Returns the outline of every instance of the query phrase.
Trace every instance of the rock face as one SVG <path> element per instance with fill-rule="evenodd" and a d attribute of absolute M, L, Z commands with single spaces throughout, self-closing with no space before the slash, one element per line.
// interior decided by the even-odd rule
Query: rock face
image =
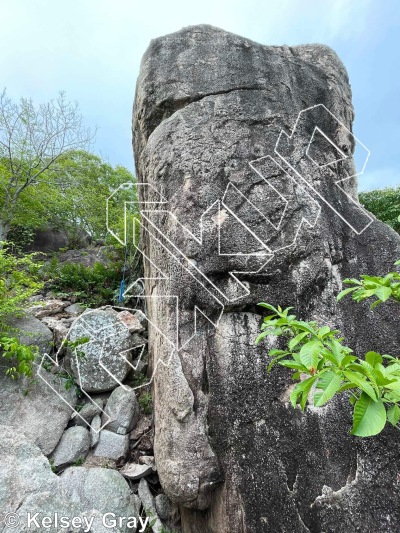
<path fill-rule="evenodd" d="M 41 354 L 50 353 L 52 349 L 52 345 L 53 337 L 52 333 L 48 327 L 38 319 L 29 314 L 26 314 L 22 317 L 12 319 L 9 324 L 12 328 L 16 328 L 16 332 L 14 334 L 22 344 L 33 346 L 31 345 L 37 346 Z"/>
<path fill-rule="evenodd" d="M 354 176 L 351 93 L 346 71 L 334 51 L 322 45 L 267 47 L 209 26 L 195 26 L 152 41 L 142 61 L 134 109 L 134 144 L 139 184 L 139 198 L 142 208 L 142 247 L 146 254 L 145 269 L 151 358 L 154 370 L 155 454 L 160 480 L 169 498 L 181 506 L 184 533 L 342 532 L 390 532 L 400 529 L 400 498 L 397 474 L 400 468 L 400 441 L 396 430 L 388 428 L 378 437 L 361 440 L 350 436 L 350 411 L 346 397 L 321 409 L 294 410 L 287 401 L 292 374 L 282 367 L 266 374 L 268 346 L 253 346 L 263 313 L 254 304 L 265 300 L 275 305 L 294 306 L 299 317 L 339 327 L 357 355 L 372 350 L 396 354 L 400 342 L 399 309 L 389 304 L 371 312 L 367 303 L 335 302 L 343 278 L 387 272 L 400 254 L 400 237 L 385 225 L 368 217 L 356 204 L 357 180 Z M 195 306 L 202 311 L 194 329 Z M 240 271 L 241 284 L 229 273 Z"/>
<path fill-rule="evenodd" d="M 106 513 L 113 513 L 117 516 L 134 517 L 139 524 L 139 512 L 128 484 L 118 472 L 102 468 L 91 468 L 77 467 L 69 468 L 61 477 L 57 477 L 51 470 L 50 464 L 35 445 L 13 430 L 5 426 L 0 426 L 0 451 L 1 457 L 0 480 L 0 530 L 5 533 L 27 530 L 28 517 L 37 514 L 38 525 L 44 517 L 52 517 L 52 524 L 38 528 L 31 522 L 31 529 L 53 532 L 77 530 L 70 528 L 61 528 L 54 523 L 55 516 L 80 517 L 83 523 L 80 530 L 84 530 L 84 517 L 88 518 L 94 517 L 90 530 L 94 533 L 103 533 L 109 530 L 118 533 L 136 532 L 136 527 L 128 527 L 126 522 L 121 528 L 104 527 L 102 517 Z M 20 524 L 16 529 L 5 523 L 6 513 L 18 513 Z"/>
<path fill-rule="evenodd" d="M 100 392 L 112 390 L 122 383 L 131 368 L 130 362 L 131 358 L 131 350 L 135 345 L 134 337 L 130 333 L 128 329 L 118 318 L 118 314 L 111 310 L 88 310 L 80 316 L 71 328 L 68 339 L 72 342 L 84 339 L 90 339 L 86 343 L 77 347 L 78 353 L 72 349 L 69 358 L 71 371 L 83 390 L 87 392 Z"/>
<path fill-rule="evenodd" d="M 0 368 L 0 424 L 10 427 L 24 435 L 40 448 L 43 454 L 48 455 L 52 452 L 58 443 L 68 423 L 72 413 L 71 406 L 75 406 L 77 402 L 76 394 L 74 389 L 66 390 L 63 379 L 46 372 L 46 378 L 54 391 L 38 376 L 34 375 L 31 383 L 25 379 L 14 381 L 5 376 L 5 369 Z"/>

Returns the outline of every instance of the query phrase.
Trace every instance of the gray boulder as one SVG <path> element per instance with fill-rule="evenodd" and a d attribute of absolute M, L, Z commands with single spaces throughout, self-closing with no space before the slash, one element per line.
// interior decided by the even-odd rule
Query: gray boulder
<path fill-rule="evenodd" d="M 129 435 L 120 435 L 110 431 L 102 430 L 99 435 L 99 441 L 95 449 L 94 454 L 95 456 L 109 458 L 117 461 L 117 460 L 126 456 L 129 448 Z"/>
<path fill-rule="evenodd" d="M 140 413 L 140 407 L 134 390 L 126 386 L 119 386 L 110 395 L 103 413 L 102 422 L 106 429 L 122 435 L 129 433 L 134 428 L 138 421 Z"/>
<path fill-rule="evenodd" d="M 152 211 L 143 211 L 142 240 L 147 259 L 144 263 L 147 295 L 171 295 L 171 298 L 148 298 L 149 344 L 154 372 L 155 456 L 161 483 L 170 499 L 180 504 L 184 532 L 215 531 L 220 533 L 302 532 L 396 531 L 400 529 L 400 495 L 396 488 L 400 446 L 398 433 L 389 427 L 379 436 L 361 441 L 349 435 L 352 420 L 345 395 L 321 410 L 295 411 L 286 400 L 292 383 L 291 372 L 280 367 L 267 375 L 268 349 L 275 344 L 253 345 L 264 313 L 255 305 L 263 300 L 282 307 L 295 306 L 297 315 L 305 320 L 313 319 L 341 329 L 348 345 L 359 355 L 371 350 L 396 354 L 399 346 L 398 309 L 389 304 L 371 313 L 368 303 L 336 302 L 342 279 L 368 273 L 374 275 L 388 272 L 400 255 L 400 237 L 386 225 L 370 217 L 357 204 L 357 180 L 352 155 L 356 142 L 351 133 L 354 114 L 347 72 L 335 53 L 323 45 L 265 46 L 209 26 L 194 26 L 152 41 L 143 58 L 136 91 L 133 127 L 138 184 L 140 205 L 152 205 Z M 163 194 L 162 214 L 155 213 L 159 190 Z M 171 349 L 178 320 L 179 334 L 175 351 Z M 165 280 L 156 279 L 160 271 L 165 274 Z"/>
<path fill-rule="evenodd" d="M 0 368 L 0 424 L 8 426 L 23 434 L 30 440 L 39 447 L 43 454 L 48 455 L 52 452 L 58 443 L 69 421 L 77 400 L 76 392 L 73 387 L 68 392 L 65 388 L 65 380 L 41 369 L 39 375 L 35 372 L 31 381 L 26 378 L 14 381 L 8 378 L 5 374 L 6 368 Z"/>
<path fill-rule="evenodd" d="M 53 334 L 49 328 L 38 319 L 27 313 L 23 316 L 9 320 L 9 325 L 13 328 L 17 329 L 10 334 L 18 338 L 21 343 L 30 346 L 38 346 L 40 354 L 51 353 L 52 349 Z"/>
<path fill-rule="evenodd" d="M 91 444 L 90 434 L 87 428 L 79 426 L 75 426 L 67 429 L 64 433 L 59 443 L 53 453 L 51 459 L 52 465 L 58 470 L 64 469 L 66 467 L 74 464 L 78 462 L 83 462 L 87 455 Z"/>
<path fill-rule="evenodd" d="M 149 520 L 152 525 L 151 525 L 153 533 L 163 533 L 166 529 L 162 523 L 157 513 L 157 510 L 154 498 L 151 492 L 148 484 L 146 480 L 142 478 L 139 483 L 138 494 L 143 506 L 144 511 Z"/>
<path fill-rule="evenodd" d="M 89 337 L 90 341 L 77 347 L 78 355 L 70 350 L 68 360 L 71 371 L 81 388 L 87 392 L 100 392 L 112 390 L 124 381 L 131 367 L 129 363 L 132 357 L 131 350 L 135 345 L 134 341 L 128 329 L 118 318 L 117 313 L 111 310 L 88 310 L 80 316 L 70 329 L 68 339 L 73 342 L 83 338 Z"/>
<path fill-rule="evenodd" d="M 86 427 L 86 428 L 90 427 L 93 419 L 103 413 L 103 399 L 98 398 L 85 404 L 79 411 L 75 413 L 72 419 L 73 424 L 79 426 Z"/>
<path fill-rule="evenodd" d="M 0 477 L 0 530 L 4 533 L 27 530 L 28 514 L 35 515 L 40 527 L 31 524 L 31 530 L 54 533 L 73 529 L 62 529 L 54 523 L 54 516 L 81 517 L 82 521 L 94 517 L 91 533 L 105 533 L 109 530 L 113 533 L 126 533 L 137 530 L 132 519 L 132 527 L 128 527 L 126 520 L 121 527 L 105 528 L 101 521 L 104 513 L 113 513 L 117 517 L 133 517 L 143 532 L 145 528 L 141 526 L 138 507 L 127 482 L 117 471 L 101 468 L 72 467 L 59 477 L 54 474 L 48 461 L 41 453 L 38 447 L 17 432 L 5 426 L 0 426 L 0 454 L 1 458 Z M 41 520 L 45 517 L 53 517 L 53 523 L 48 527 L 41 526 Z M 12 527 L 11 521 L 8 525 L 4 521 L 17 518 L 11 513 L 18 513 L 19 525 Z"/>

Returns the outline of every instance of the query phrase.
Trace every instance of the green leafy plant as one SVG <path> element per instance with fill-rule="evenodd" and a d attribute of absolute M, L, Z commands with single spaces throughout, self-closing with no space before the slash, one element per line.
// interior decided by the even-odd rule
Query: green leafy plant
<path fill-rule="evenodd" d="M 344 284 L 354 285 L 351 287 L 347 288 L 340 292 L 337 298 L 338 301 L 348 294 L 351 294 L 352 299 L 359 302 L 372 297 L 376 300 L 371 304 L 371 309 L 391 298 L 400 304 L 400 273 L 396 272 L 389 272 L 385 277 L 376 276 L 362 275 L 360 280 L 352 278 L 343 280 Z M 400 260 L 394 263 L 396 266 L 400 264 Z"/>
<path fill-rule="evenodd" d="M 10 243 L 2 242 L 0 246 L 0 356 L 10 361 L 12 366 L 6 370 L 6 375 L 14 379 L 24 376 L 31 377 L 34 359 L 38 352 L 37 347 L 23 345 L 15 336 L 15 329 L 8 324 L 13 317 L 22 315 L 24 306 L 29 297 L 38 292 L 43 286 L 38 274 L 40 265 L 34 261 L 34 254 L 28 254 L 22 257 L 13 254 Z"/>
<path fill-rule="evenodd" d="M 276 364 L 294 370 L 293 378 L 298 381 L 290 395 L 290 400 L 294 408 L 298 403 L 303 411 L 311 397 L 314 407 L 322 407 L 336 395 L 348 390 L 351 394 L 349 399 L 353 409 L 353 425 L 351 433 L 356 436 L 365 437 L 379 434 L 388 422 L 397 428 L 400 418 L 400 360 L 389 355 L 381 355 L 375 352 L 368 352 L 363 359 L 355 356 L 350 348 L 342 344 L 339 330 L 333 330 L 327 326 L 320 327 L 315 321 L 306 322 L 300 320 L 293 314 L 289 314 L 292 308 L 281 309 L 266 303 L 258 304 L 271 311 L 270 315 L 264 318 L 260 335 L 256 338 L 256 344 L 271 335 L 286 338 L 287 350 L 273 349 L 268 352 L 272 359 L 268 366 L 268 372 Z"/>
<path fill-rule="evenodd" d="M 43 287 L 43 283 L 40 279 L 39 274 L 40 264 L 34 260 L 36 254 L 27 254 L 22 257 L 12 254 L 12 247 L 10 243 L 2 242 L 0 245 L 0 330 L 6 329 L 6 323 L 11 317 L 21 315 L 25 304 L 29 297 L 35 294 Z"/>
<path fill-rule="evenodd" d="M 375 215 L 378 219 L 386 223 L 399 233 L 400 233 L 400 222 L 399 218 L 400 204 L 400 187 L 389 187 L 387 188 L 360 193 L 359 196 L 360 203 L 369 211 Z"/>
<path fill-rule="evenodd" d="M 33 363 L 36 355 L 38 355 L 38 349 L 34 346 L 27 346 L 19 342 L 19 340 L 13 337 L 1 336 L 0 339 L 0 352 L 3 358 L 10 360 L 13 365 L 6 370 L 6 374 L 14 380 L 24 375 L 28 377 L 32 376 Z"/>
<path fill-rule="evenodd" d="M 145 414 L 151 414 L 153 406 L 152 405 L 152 396 L 150 392 L 144 392 L 140 395 L 139 400 L 139 404 L 141 408 Z"/>
<path fill-rule="evenodd" d="M 49 288 L 58 294 L 64 294 L 76 296 L 88 305 L 100 306 L 113 303 L 116 289 L 120 285 L 122 264 L 119 260 L 111 266 L 106 266 L 101 263 L 95 263 L 91 268 L 78 263 L 59 263 L 55 257 L 51 262 L 42 269 L 41 274 L 43 278 L 48 280 Z"/>

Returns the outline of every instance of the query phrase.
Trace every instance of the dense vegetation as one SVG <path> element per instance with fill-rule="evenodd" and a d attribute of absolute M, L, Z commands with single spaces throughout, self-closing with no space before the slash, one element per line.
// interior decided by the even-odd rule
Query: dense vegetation
<path fill-rule="evenodd" d="M 399 218 L 400 208 L 400 187 L 395 188 L 387 188 L 360 193 L 359 196 L 360 203 L 380 220 L 386 223 L 399 233 L 400 233 L 400 222 Z"/>

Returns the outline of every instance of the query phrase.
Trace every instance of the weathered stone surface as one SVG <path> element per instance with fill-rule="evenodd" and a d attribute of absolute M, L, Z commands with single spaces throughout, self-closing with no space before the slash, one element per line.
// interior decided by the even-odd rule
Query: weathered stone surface
<path fill-rule="evenodd" d="M 35 306 L 29 308 L 29 312 L 35 316 L 35 317 L 40 319 L 46 317 L 52 316 L 62 312 L 71 302 L 68 302 L 56 299 L 49 299 L 51 300 L 46 300 L 43 304 Z"/>
<path fill-rule="evenodd" d="M 13 333 L 23 344 L 31 346 L 34 345 L 38 347 L 41 354 L 50 353 L 52 349 L 53 334 L 48 327 L 36 318 L 29 314 L 25 314 L 23 317 L 11 319 L 9 322 L 10 327 L 18 329 Z"/>
<path fill-rule="evenodd" d="M 45 455 L 49 455 L 57 445 L 68 423 L 72 413 L 71 406 L 75 406 L 77 401 L 76 393 L 72 387 L 68 392 L 65 388 L 65 380 L 42 370 L 41 373 L 52 388 L 47 385 L 40 377 L 34 374 L 31 383 L 25 378 L 14 381 L 5 376 L 5 368 L 0 368 L 0 424 L 8 426 L 23 434 L 41 449 Z"/>
<path fill-rule="evenodd" d="M 126 456 L 129 446 L 129 435 L 120 435 L 110 431 L 102 430 L 99 436 L 99 441 L 95 449 L 94 455 L 99 457 L 103 457 L 112 459 L 117 460 Z"/>
<path fill-rule="evenodd" d="M 100 429 L 102 425 L 101 421 L 101 417 L 97 414 L 93 419 L 91 423 L 90 433 L 91 441 L 91 446 L 92 448 L 96 446 L 98 444 L 100 436 Z"/>
<path fill-rule="evenodd" d="M 140 332 L 144 331 L 144 327 L 140 321 L 137 316 L 128 311 L 125 310 L 118 313 L 118 317 L 121 321 L 128 329 L 131 333 Z"/>
<path fill-rule="evenodd" d="M 92 401 L 85 404 L 79 412 L 75 413 L 71 421 L 76 425 L 88 428 L 91 424 L 92 420 L 103 412 L 103 401 L 101 398 L 97 398 Z"/>
<path fill-rule="evenodd" d="M 174 338 L 175 300 L 163 298 L 148 300 L 148 319 L 158 327 L 149 329 L 149 343 L 153 369 L 159 360 L 171 363 L 156 372 L 154 384 L 155 418 L 155 456 L 162 485 L 169 498 L 181 504 L 184 533 L 215 531 L 219 533 L 314 532 L 394 531 L 400 528 L 400 498 L 396 476 L 400 468 L 400 443 L 396 430 L 387 428 L 381 436 L 362 441 L 349 435 L 350 409 L 344 397 L 320 410 L 295 411 L 287 402 L 287 390 L 292 384 L 290 371 L 280 368 L 266 374 L 268 345 L 253 346 L 263 314 L 255 304 L 261 301 L 295 307 L 298 316 L 339 327 L 357 355 L 370 350 L 398 354 L 400 331 L 392 326 L 399 322 L 399 310 L 390 304 L 370 313 L 368 303 L 335 302 L 343 278 L 388 272 L 400 254 L 400 237 L 376 219 L 362 232 L 364 216 L 335 183 L 344 179 L 343 190 L 356 200 L 357 185 L 351 156 L 338 163 L 337 152 L 317 136 L 310 142 L 317 126 L 345 155 L 353 152 L 351 93 L 345 69 L 333 50 L 321 45 L 267 47 L 209 26 L 194 26 L 152 41 L 144 56 L 138 81 L 134 111 L 134 144 L 138 181 L 160 190 L 174 216 L 196 236 L 203 221 L 203 242 L 201 247 L 169 215 L 147 215 L 159 230 L 158 242 L 146 232 L 147 222 L 143 219 L 142 244 L 150 261 L 145 261 L 146 295 L 169 295 L 179 297 L 180 346 L 194 334 L 194 305 L 216 322 L 225 305 L 217 330 L 199 316 L 196 336 L 172 356 L 168 339 Z M 299 121 L 299 145 L 293 145 L 280 138 L 280 158 L 274 151 L 281 129 L 291 133 L 300 112 L 314 106 L 311 123 Z M 212 286 L 205 291 L 193 276 L 193 264 L 219 289 L 219 301 Z M 272 155 L 278 159 L 281 168 L 265 163 L 259 176 L 248 163 Z M 164 244 L 169 238 L 188 259 L 175 263 Z M 159 201 L 159 196 L 149 186 L 139 188 L 141 203 Z M 240 277 L 249 294 L 231 280 L 230 271 L 251 272 Z M 292 167 L 309 182 L 289 178 L 283 171 L 293 174 Z M 358 234 L 322 200 L 321 196 L 354 227 Z M 214 203 L 219 200 L 230 204 L 219 212 Z M 309 149 L 318 160 L 320 168 L 304 153 Z M 165 281 L 155 280 L 159 270 L 167 274 Z M 293 228 L 300 230 L 295 245 L 289 246 L 294 241 Z M 323 108 L 328 109 L 345 127 L 340 126 Z M 276 190 L 288 201 L 286 207 Z"/>
<path fill-rule="evenodd" d="M 118 472 L 114 470 L 103 468 L 72 467 L 65 471 L 60 478 L 61 485 L 66 491 L 70 499 L 75 503 L 88 510 L 95 509 L 103 513 L 113 512 L 118 517 L 139 516 L 139 511 L 136 506 L 135 501 L 130 492 L 129 486 L 125 479 Z M 130 531 L 135 528 L 130 529 L 123 527 L 121 531 Z"/>
<path fill-rule="evenodd" d="M 71 370 L 77 381 L 86 392 L 99 392 L 113 390 L 125 379 L 131 367 L 128 362 L 131 358 L 130 349 L 135 346 L 134 341 L 127 327 L 118 320 L 117 313 L 111 310 L 86 310 L 70 328 L 69 339 L 75 341 L 82 338 L 89 337 L 90 341 L 78 347 L 79 351 L 84 353 L 85 357 L 76 357 L 71 353 L 68 357 Z"/>
<path fill-rule="evenodd" d="M 77 316 L 81 314 L 85 311 L 86 308 L 81 305 L 82 304 L 76 303 L 66 307 L 64 310 L 65 312 L 71 315 Z"/>
<path fill-rule="evenodd" d="M 147 464 L 142 465 L 134 463 L 128 463 L 119 471 L 123 476 L 132 480 L 138 480 L 154 472 L 152 466 L 146 465 Z"/>
<path fill-rule="evenodd" d="M 146 480 L 142 478 L 139 484 L 138 494 L 141 500 L 145 514 L 150 520 L 153 533 L 163 533 L 165 529 L 160 519 L 157 514 L 157 511 L 153 495 L 151 493 L 150 489 Z"/>
<path fill-rule="evenodd" d="M 155 498 L 155 502 L 157 513 L 161 520 L 166 522 L 171 520 L 171 517 L 173 513 L 173 507 L 171 502 L 168 497 L 164 494 L 158 494 Z"/>
<path fill-rule="evenodd" d="M 131 495 L 129 486 L 122 476 L 113 469 L 75 467 L 67 469 L 60 478 L 54 474 L 48 461 L 38 448 L 23 436 L 6 426 L 0 426 L 0 454 L 1 458 L 0 475 L 0 528 L 3 533 L 28 530 L 27 525 L 28 512 L 32 517 L 36 512 L 39 522 L 45 517 L 64 516 L 71 517 L 96 517 L 90 531 L 94 533 L 104 533 L 109 530 L 115 533 L 126 533 L 137 529 L 126 527 L 126 521 L 122 528 L 106 529 L 102 527 L 102 516 L 106 513 L 113 513 L 117 516 L 132 516 L 138 518 L 139 514 L 135 498 Z M 3 523 L 7 513 L 18 513 L 20 524 L 17 528 L 8 527 Z M 30 530 L 55 532 L 66 531 L 53 523 L 50 527 L 42 527 L 38 529 L 32 524 Z M 78 531 L 74 529 L 68 528 L 68 531 Z"/>
<path fill-rule="evenodd" d="M 66 430 L 51 457 L 53 466 L 58 470 L 62 469 L 79 461 L 82 462 L 86 457 L 91 444 L 89 429 L 79 426 L 74 426 Z"/>
<path fill-rule="evenodd" d="M 138 401 L 134 390 L 126 386 L 119 386 L 111 394 L 106 404 L 102 418 L 102 422 L 106 429 L 122 435 L 129 433 L 135 426 L 139 419 L 140 409 Z"/>

